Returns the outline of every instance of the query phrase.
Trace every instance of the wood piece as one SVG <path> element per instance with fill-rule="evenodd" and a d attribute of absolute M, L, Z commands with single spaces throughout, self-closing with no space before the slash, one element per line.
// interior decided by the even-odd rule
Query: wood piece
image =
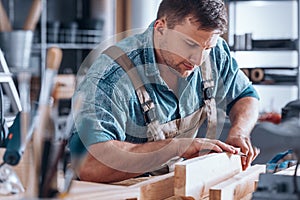
<path fill-rule="evenodd" d="M 296 166 L 293 166 L 288 168 L 275 173 L 273 174 L 278 175 L 288 175 L 292 176 L 294 175 Z M 298 169 L 297 172 L 297 176 L 300 176 L 300 169 Z"/>
<path fill-rule="evenodd" d="M 127 186 L 131 186 L 142 182 L 145 181 L 147 181 L 153 177 L 138 177 L 136 178 L 132 178 L 117 182 L 114 182 L 110 184 L 112 185 Z"/>
<path fill-rule="evenodd" d="M 12 31 L 11 23 L 10 22 L 6 12 L 2 3 L 2 1 L 0 1 L 0 32 L 7 32 Z"/>
<path fill-rule="evenodd" d="M 158 176 L 153 176 L 146 179 L 142 178 L 141 180 L 139 177 L 137 183 L 135 183 L 134 179 L 131 179 L 126 182 L 120 182 L 121 185 L 111 184 L 104 184 L 92 183 L 86 182 L 74 181 L 71 188 L 70 193 L 67 197 L 74 200 L 78 199 L 129 199 L 152 200 L 156 200 L 165 199 L 174 196 L 173 183 L 174 185 L 174 173 L 169 173 L 164 175 Z"/>
<path fill-rule="evenodd" d="M 172 196 L 172 197 L 165 199 L 168 200 L 196 200 L 192 197 L 188 197 L 178 196 Z"/>
<path fill-rule="evenodd" d="M 60 99 L 68 99 L 72 98 L 73 95 L 75 90 L 75 75 L 71 75 L 71 74 L 69 75 L 57 75 L 54 79 L 54 84 L 53 95 L 52 93 L 53 98 L 57 100 Z"/>
<path fill-rule="evenodd" d="M 209 197 L 214 200 L 239 200 L 245 197 L 255 191 L 255 181 L 259 179 L 259 174 L 264 173 L 265 173 L 266 169 L 266 165 L 255 165 L 250 167 L 246 170 L 212 187 L 210 189 Z"/>
<path fill-rule="evenodd" d="M 122 39 L 127 36 L 127 33 L 126 33 L 131 27 L 132 22 L 131 18 L 132 8 L 131 10 L 132 0 L 120 0 L 116 2 L 116 11 L 117 9 L 116 16 L 116 31 L 118 35 L 118 39 Z"/>
<path fill-rule="evenodd" d="M 249 194 L 239 200 L 252 200 L 252 196 L 253 196 L 251 192 L 250 194 Z M 255 186 L 255 188 L 256 188 L 256 187 Z"/>
<path fill-rule="evenodd" d="M 44 139 L 44 134 L 45 128 L 49 118 L 51 110 L 50 109 L 49 100 L 52 92 L 53 86 L 54 77 L 56 76 L 61 63 L 62 57 L 62 50 L 56 47 L 52 47 L 47 50 L 47 67 L 42 82 L 42 86 L 39 99 L 39 104 L 37 114 L 34 118 L 33 123 L 33 127 L 34 131 L 32 136 L 33 142 L 33 155 L 34 163 L 32 169 L 30 173 L 32 173 L 34 178 L 33 179 L 29 186 L 32 192 L 31 197 L 37 197 L 38 193 L 39 184 L 40 178 L 40 170 L 41 166 L 43 145 L 42 142 Z"/>
<path fill-rule="evenodd" d="M 51 47 L 47 49 L 47 69 L 49 69 L 57 72 L 60 66 L 62 59 L 63 54 L 61 49 L 57 47 Z"/>
<path fill-rule="evenodd" d="M 73 181 L 70 191 L 70 193 L 65 197 L 68 199 L 76 200 L 87 199 L 110 199 L 114 200 L 125 199 L 137 199 L 137 198 L 139 194 L 139 188 L 130 188 L 126 186 L 122 186 L 106 184 L 95 183 L 80 181 Z"/>
<path fill-rule="evenodd" d="M 242 171 L 241 161 L 240 156 L 223 153 L 214 153 L 184 161 L 175 165 L 175 170 L 174 191 L 175 195 L 180 196 L 190 196 L 196 199 L 202 199 L 207 197 L 209 193 L 209 188 L 216 184 L 225 180 L 229 178 Z"/>
<path fill-rule="evenodd" d="M 41 0 L 33 0 L 29 13 L 29 14 L 26 19 L 25 23 L 23 27 L 24 30 L 29 30 L 34 31 L 37 23 L 38 23 L 41 14 L 42 8 L 42 4 Z"/>
<path fill-rule="evenodd" d="M 150 180 L 143 182 L 142 182 L 130 187 L 140 187 L 139 199 L 144 200 L 162 200 L 170 197 L 174 195 L 174 173 L 170 173 L 163 175 L 154 177 Z"/>

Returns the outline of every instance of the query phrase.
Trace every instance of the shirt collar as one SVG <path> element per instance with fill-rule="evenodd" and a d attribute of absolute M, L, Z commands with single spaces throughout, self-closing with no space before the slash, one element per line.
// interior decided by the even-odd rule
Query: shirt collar
<path fill-rule="evenodd" d="M 143 35 L 145 39 L 144 54 L 145 64 L 146 62 L 145 69 L 145 75 L 148 76 L 154 76 L 160 74 L 156 61 L 154 49 L 154 43 L 153 39 L 154 35 L 154 25 L 155 21 L 153 21 L 149 26 L 145 32 L 144 31 Z"/>

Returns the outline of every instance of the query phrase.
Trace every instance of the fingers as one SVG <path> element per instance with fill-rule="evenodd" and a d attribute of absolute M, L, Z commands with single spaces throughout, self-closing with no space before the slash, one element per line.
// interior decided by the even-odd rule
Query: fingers
<path fill-rule="evenodd" d="M 198 152 L 204 152 L 202 153 L 208 152 L 206 153 L 211 152 L 216 152 L 220 153 L 224 151 L 223 150 L 221 146 L 220 148 L 218 141 L 216 140 L 207 139 L 205 138 L 201 139 L 197 138 L 196 140 L 198 145 L 197 144 L 197 148 Z"/>
<path fill-rule="evenodd" d="M 194 157 L 195 157 L 195 155 L 199 156 L 214 152 L 217 153 L 226 152 L 233 153 L 233 154 L 237 152 L 236 148 L 230 145 L 225 143 L 218 140 L 213 140 L 205 138 L 196 138 L 187 150 L 186 153 L 189 152 L 189 158 Z"/>
<path fill-rule="evenodd" d="M 255 159 L 260 152 L 258 148 L 254 147 L 251 143 L 251 138 L 250 140 L 249 136 L 241 135 L 232 135 L 228 137 L 226 142 L 229 144 L 233 145 L 236 147 L 240 148 L 241 152 L 247 155 L 242 157 L 241 156 L 241 161 L 243 169 L 244 170 L 248 168 L 253 160 Z"/>
<path fill-rule="evenodd" d="M 243 165 L 243 169 L 247 169 L 250 165 L 253 160 L 254 155 L 254 151 L 250 141 L 250 139 L 246 139 L 246 146 L 247 144 L 246 149 L 247 149 L 246 152 L 243 152 L 247 155 L 245 160 L 244 161 Z"/>
<path fill-rule="evenodd" d="M 238 152 L 236 148 L 231 145 L 225 143 L 218 140 L 216 140 L 216 145 L 218 145 L 223 151 L 234 154 Z"/>
<path fill-rule="evenodd" d="M 260 152 L 260 151 L 257 147 L 253 146 L 252 145 L 250 139 L 246 139 L 245 142 L 247 146 L 245 146 L 245 152 L 243 152 L 243 150 L 241 151 L 247 155 L 246 157 L 242 157 L 242 160 L 243 170 L 247 169 L 251 164 L 253 160 L 257 157 Z"/>
<path fill-rule="evenodd" d="M 237 152 L 236 148 L 230 145 L 225 143 L 218 140 L 213 140 L 205 138 L 195 138 L 192 143 L 187 147 L 185 151 L 182 155 L 182 157 L 186 158 L 190 158 L 203 155 L 214 152 L 219 153 L 224 152 L 228 152 L 233 154 Z"/>
<path fill-rule="evenodd" d="M 236 148 L 219 140 L 205 139 L 201 139 L 203 140 L 202 143 L 203 143 L 200 147 L 200 151 L 208 151 L 220 153 L 223 152 L 236 153 Z"/>

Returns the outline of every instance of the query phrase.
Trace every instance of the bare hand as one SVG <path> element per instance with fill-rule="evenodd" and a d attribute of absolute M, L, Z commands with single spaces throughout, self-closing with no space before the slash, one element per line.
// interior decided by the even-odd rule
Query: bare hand
<path fill-rule="evenodd" d="M 214 140 L 205 138 L 197 138 L 193 139 L 185 138 L 182 138 L 178 139 L 179 144 L 178 147 L 178 155 L 181 157 L 189 159 L 190 158 L 196 157 L 202 155 L 201 152 L 207 152 L 206 154 L 209 152 L 215 152 L 219 153 L 224 152 L 228 152 L 233 154 L 237 153 L 237 149 L 234 147 L 218 140 Z"/>
<path fill-rule="evenodd" d="M 252 146 L 251 141 L 249 137 L 244 135 L 229 135 L 226 141 L 226 143 L 240 148 L 242 153 L 246 154 L 248 156 L 242 157 L 241 158 L 243 170 L 247 169 L 250 165 L 251 163 L 257 156 L 260 152 L 260 150 L 256 147 Z"/>

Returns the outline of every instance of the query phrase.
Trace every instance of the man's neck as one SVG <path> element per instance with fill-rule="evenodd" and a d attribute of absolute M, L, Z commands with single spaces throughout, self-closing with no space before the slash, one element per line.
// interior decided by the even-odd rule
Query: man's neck
<path fill-rule="evenodd" d="M 173 72 L 172 72 L 170 68 L 164 65 L 160 65 L 159 68 L 160 74 L 162 78 L 170 89 L 175 93 L 173 94 L 177 94 L 178 92 L 178 76 Z"/>

